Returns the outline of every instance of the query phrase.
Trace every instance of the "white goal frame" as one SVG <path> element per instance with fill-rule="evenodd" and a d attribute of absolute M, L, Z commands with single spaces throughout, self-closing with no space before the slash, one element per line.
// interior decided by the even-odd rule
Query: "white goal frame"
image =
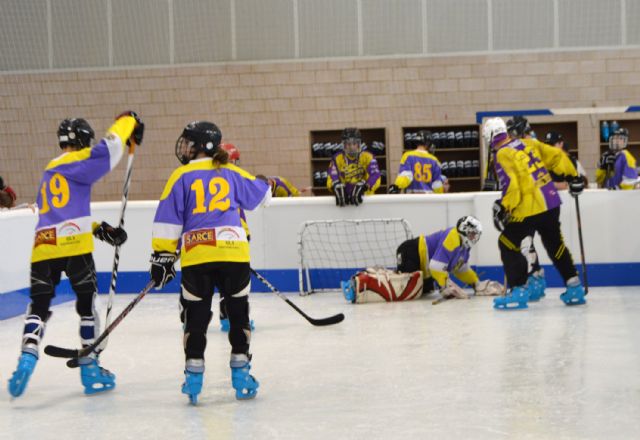
<path fill-rule="evenodd" d="M 339 285 L 328 287 L 313 287 L 312 282 L 311 271 L 315 268 L 310 266 L 314 260 L 307 254 L 310 250 L 308 245 L 305 246 L 305 239 L 310 228 L 320 225 L 329 231 L 334 228 L 339 229 L 357 228 L 362 225 L 365 230 L 367 227 L 374 228 L 377 226 L 382 230 L 392 224 L 397 224 L 404 233 L 404 236 L 398 238 L 397 242 L 394 241 L 392 249 L 388 249 L 388 256 L 385 251 L 386 261 L 375 261 L 371 260 L 369 255 L 358 255 L 356 259 L 356 266 L 361 270 L 374 266 L 393 266 L 395 269 L 395 251 L 400 244 L 404 241 L 413 238 L 411 226 L 408 221 L 402 218 L 376 218 L 372 219 L 347 219 L 325 220 L 313 220 L 304 222 L 300 228 L 298 237 L 299 269 L 299 287 L 300 295 L 307 295 L 314 292 L 340 289 Z M 350 268 L 344 267 L 335 267 L 336 270 Z M 376 237 L 368 238 L 377 242 Z M 324 268 L 330 270 L 333 268 Z"/>

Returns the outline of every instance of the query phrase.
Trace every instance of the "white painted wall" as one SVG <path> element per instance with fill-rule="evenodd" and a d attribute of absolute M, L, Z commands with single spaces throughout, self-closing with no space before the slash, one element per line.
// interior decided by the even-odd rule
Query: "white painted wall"
<path fill-rule="evenodd" d="M 491 208 L 499 193 L 465 193 L 444 195 L 383 195 L 365 198 L 364 204 L 358 207 L 336 208 L 333 197 L 318 197 L 291 199 L 273 199 L 270 206 L 247 213 L 251 232 L 252 265 L 257 269 L 295 269 L 298 264 L 297 242 L 300 225 L 307 220 L 345 218 L 352 219 L 402 217 L 410 222 L 414 234 L 427 233 L 452 225 L 463 215 L 470 214 L 479 218 L 484 226 L 484 233 L 480 242 L 472 252 L 472 263 L 481 266 L 500 265 L 497 243 L 498 232 L 493 228 Z M 637 225 L 640 214 L 640 191 L 619 191 L 587 190 L 580 198 L 585 250 L 588 263 L 640 262 L 640 236 Z M 29 262 L 36 217 L 30 210 L 0 212 L 0 293 L 29 286 Z M 121 249 L 120 271 L 147 271 L 149 266 L 151 226 L 157 202 L 153 201 L 129 202 L 124 225 L 130 238 Z M 564 238 L 579 263 L 579 249 L 574 200 L 563 191 L 562 223 Z M 120 202 L 92 203 L 93 216 L 97 221 L 104 220 L 117 225 Z M 110 272 L 113 258 L 113 248 L 96 240 L 95 258 L 98 271 Z M 545 253 L 541 251 L 543 264 L 550 263 Z"/>

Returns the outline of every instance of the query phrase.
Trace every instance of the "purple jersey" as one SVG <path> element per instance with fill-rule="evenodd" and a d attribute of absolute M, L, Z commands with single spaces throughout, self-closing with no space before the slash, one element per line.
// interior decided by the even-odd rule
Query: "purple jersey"
<path fill-rule="evenodd" d="M 373 194 L 380 185 L 380 172 L 377 161 L 371 153 L 364 151 L 359 154 L 356 159 L 350 159 L 344 152 L 340 152 L 334 155 L 330 163 L 328 171 L 327 188 L 331 190 L 334 183 L 341 182 L 345 184 L 345 190 L 346 194 L 351 194 L 356 183 L 360 181 L 365 181 L 367 185 L 368 189 L 365 194 Z"/>
<path fill-rule="evenodd" d="M 440 163 L 435 156 L 426 151 L 417 150 L 404 153 L 401 160 L 398 175 L 395 181 L 395 185 L 409 193 L 424 193 L 443 192 L 443 187 Z"/>
<path fill-rule="evenodd" d="M 117 165 L 123 153 L 123 141 L 117 136 L 109 136 L 90 148 L 85 148 L 78 151 L 66 152 L 49 162 L 40 183 L 37 199 L 39 214 L 31 262 L 78 255 L 92 252 L 94 248 L 90 207 L 92 185 Z"/>
<path fill-rule="evenodd" d="M 209 157 L 193 161 L 175 170 L 169 179 L 161 196 L 154 220 L 152 242 L 154 251 L 165 252 L 176 252 L 179 239 L 181 239 L 181 267 L 216 261 L 249 262 L 249 247 L 246 233 L 243 228 L 238 208 L 253 210 L 270 198 L 271 192 L 268 184 L 234 165 L 229 164 L 216 166 Z"/>

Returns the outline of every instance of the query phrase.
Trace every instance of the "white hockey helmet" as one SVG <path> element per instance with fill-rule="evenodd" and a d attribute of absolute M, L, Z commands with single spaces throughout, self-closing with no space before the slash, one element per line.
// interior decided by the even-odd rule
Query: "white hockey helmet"
<path fill-rule="evenodd" d="M 482 232 L 482 226 L 479 220 L 472 216 L 463 216 L 458 220 L 456 228 L 460 236 L 463 247 L 469 248 L 476 244 L 479 240 L 481 236 Z"/>
<path fill-rule="evenodd" d="M 483 135 L 486 145 L 490 146 L 493 140 L 497 135 L 502 134 L 507 134 L 507 129 L 506 124 L 502 118 L 497 117 L 491 118 L 485 121 L 483 128 Z"/>

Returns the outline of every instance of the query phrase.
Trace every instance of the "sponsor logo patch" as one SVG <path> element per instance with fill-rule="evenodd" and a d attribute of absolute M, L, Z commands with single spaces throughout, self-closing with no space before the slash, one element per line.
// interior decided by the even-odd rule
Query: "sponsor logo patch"
<path fill-rule="evenodd" d="M 56 228 L 47 228 L 49 229 L 44 229 L 36 232 L 34 244 L 34 248 L 40 245 L 44 244 L 53 245 L 55 246 L 57 241 L 56 238 Z"/>
<path fill-rule="evenodd" d="M 216 234 L 214 229 L 203 229 L 187 232 L 189 233 L 184 234 L 184 242 L 185 250 L 188 251 L 194 247 L 198 245 L 203 245 L 216 246 Z"/>
<path fill-rule="evenodd" d="M 240 236 L 236 230 L 232 228 L 225 227 L 221 228 L 217 231 L 217 239 L 220 240 L 239 240 Z"/>
<path fill-rule="evenodd" d="M 80 227 L 76 224 L 72 222 L 65 222 L 59 229 L 58 235 L 61 236 L 66 236 L 73 235 L 81 232 Z"/>

